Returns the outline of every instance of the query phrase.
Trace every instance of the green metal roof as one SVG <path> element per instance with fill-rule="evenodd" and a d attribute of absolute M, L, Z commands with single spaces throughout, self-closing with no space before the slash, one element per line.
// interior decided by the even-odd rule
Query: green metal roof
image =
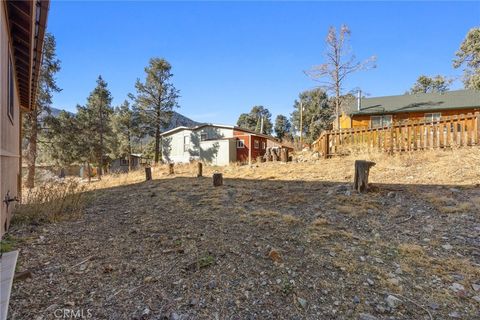
<path fill-rule="evenodd" d="M 454 91 L 448 91 L 444 93 L 430 93 L 410 94 L 369 98 L 362 98 L 360 112 L 358 109 L 356 99 L 349 102 L 345 108 L 345 112 L 350 115 L 354 115 L 385 114 L 411 112 L 437 111 L 453 109 L 480 108 L 480 91 L 474 90 L 458 90 Z"/>

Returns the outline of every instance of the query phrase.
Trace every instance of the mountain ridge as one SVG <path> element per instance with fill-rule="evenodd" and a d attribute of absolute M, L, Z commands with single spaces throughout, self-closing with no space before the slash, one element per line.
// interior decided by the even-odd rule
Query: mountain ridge
<path fill-rule="evenodd" d="M 178 112 L 174 111 L 172 111 L 172 116 L 167 126 L 162 127 L 162 131 L 167 131 L 180 126 L 191 127 L 193 127 L 202 124 L 201 122 L 198 122 L 191 119 L 185 116 Z M 75 113 L 63 109 L 52 107 L 51 108 L 51 113 L 54 117 L 58 117 L 61 112 L 64 111 L 72 115 L 76 114 Z M 48 115 L 44 111 L 41 115 L 42 118 L 44 118 Z"/>

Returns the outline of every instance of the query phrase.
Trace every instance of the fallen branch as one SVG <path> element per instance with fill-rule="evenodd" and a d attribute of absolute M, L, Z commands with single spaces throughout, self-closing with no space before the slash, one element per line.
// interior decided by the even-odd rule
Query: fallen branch
<path fill-rule="evenodd" d="M 115 292 L 114 294 L 107 298 L 107 301 L 109 301 L 115 297 L 117 295 L 124 290 L 122 287 L 121 289 Z"/>
<path fill-rule="evenodd" d="M 406 219 L 396 223 L 397 224 L 392 224 L 391 226 L 386 228 L 386 230 L 389 230 L 395 227 L 396 225 L 404 223 L 412 219 L 413 217 L 413 216 L 411 213 L 410 216 Z"/>
<path fill-rule="evenodd" d="M 88 261 L 92 258 L 93 258 L 93 255 L 90 256 L 78 263 L 70 267 L 69 269 L 72 269 L 78 266 L 83 264 L 84 263 Z"/>

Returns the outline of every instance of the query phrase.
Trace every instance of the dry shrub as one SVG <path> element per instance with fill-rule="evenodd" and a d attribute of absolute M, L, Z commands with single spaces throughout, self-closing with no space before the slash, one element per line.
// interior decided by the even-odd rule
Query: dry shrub
<path fill-rule="evenodd" d="M 276 212 L 277 211 L 262 209 L 258 209 L 260 210 L 256 210 L 250 214 L 253 216 L 262 217 L 279 217 L 280 215 L 280 213 Z"/>
<path fill-rule="evenodd" d="M 460 202 L 450 197 L 434 194 L 436 193 L 428 193 L 424 195 L 427 201 L 431 203 L 439 212 L 444 213 L 463 213 L 468 211 L 472 209 L 473 207 L 472 203 L 468 202 Z"/>
<path fill-rule="evenodd" d="M 324 218 L 318 218 L 313 221 L 309 227 L 309 231 L 310 239 L 314 241 L 322 240 L 326 238 L 333 238 L 331 237 L 338 238 L 343 237 L 349 239 L 353 237 L 352 233 L 345 230 L 335 229 L 329 226 L 329 222 Z"/>
<path fill-rule="evenodd" d="M 124 173 L 110 173 L 102 176 L 102 179 L 99 181 L 95 181 L 89 184 L 88 187 L 90 189 L 102 189 L 131 184 L 140 182 L 145 180 L 145 172 L 143 168 L 142 169 L 134 170 Z M 152 168 L 152 175 L 154 178 L 157 173 L 157 168 Z"/>
<path fill-rule="evenodd" d="M 323 226 L 328 224 L 328 220 L 325 218 L 319 218 L 315 219 L 312 223 L 312 226 L 319 227 L 319 226 Z"/>
<path fill-rule="evenodd" d="M 23 196 L 22 203 L 16 207 L 14 218 L 14 223 L 27 224 L 37 224 L 72 219 L 78 217 L 83 211 L 85 203 L 85 185 L 80 184 L 78 180 L 74 179 L 66 179 L 62 181 L 48 181 L 32 189 L 26 191 Z"/>
<path fill-rule="evenodd" d="M 295 224 L 300 222 L 301 220 L 299 218 L 292 215 L 290 215 L 286 214 L 288 215 L 283 215 L 282 218 L 283 221 L 288 224 Z"/>
<path fill-rule="evenodd" d="M 420 256 L 426 255 L 424 250 L 421 246 L 414 244 L 409 244 L 405 243 L 399 245 L 399 250 L 400 254 L 411 257 Z"/>
<path fill-rule="evenodd" d="M 471 263 L 468 259 L 452 258 L 430 257 L 421 246 L 413 244 L 401 244 L 399 247 L 399 252 L 403 259 L 401 263 L 403 270 L 412 270 L 412 266 L 422 268 L 428 274 L 434 274 L 448 280 L 451 276 L 452 273 L 457 273 L 465 275 L 465 280 L 475 279 L 480 276 L 480 269 Z"/>

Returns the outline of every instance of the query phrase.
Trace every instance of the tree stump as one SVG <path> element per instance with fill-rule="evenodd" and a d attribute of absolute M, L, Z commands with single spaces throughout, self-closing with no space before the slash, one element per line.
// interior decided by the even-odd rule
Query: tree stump
<path fill-rule="evenodd" d="M 272 157 L 271 148 L 267 148 L 266 152 L 264 156 L 265 157 L 265 161 L 272 161 Z"/>
<path fill-rule="evenodd" d="M 152 180 L 152 176 L 151 167 L 145 167 L 145 171 L 146 181 Z"/>
<path fill-rule="evenodd" d="M 356 160 L 355 163 L 355 169 L 354 184 L 353 188 L 359 192 L 364 192 L 368 191 L 368 183 L 369 171 L 371 167 L 375 165 L 375 163 L 373 162 L 362 160 Z"/>
<path fill-rule="evenodd" d="M 288 160 L 288 149 L 284 148 L 281 148 L 280 151 L 280 160 L 283 162 L 287 162 Z"/>
<path fill-rule="evenodd" d="M 278 161 L 279 157 L 277 153 L 277 150 L 276 149 L 272 149 L 272 161 Z"/>
<path fill-rule="evenodd" d="M 197 177 L 202 177 L 203 175 L 203 164 L 200 162 L 198 162 L 197 165 Z"/>
<path fill-rule="evenodd" d="M 174 173 L 174 165 L 173 163 L 169 163 L 169 175 L 173 175 Z"/>
<path fill-rule="evenodd" d="M 264 159 L 262 156 L 257 156 L 256 161 L 258 163 L 262 163 Z"/>
<path fill-rule="evenodd" d="M 215 187 L 220 186 L 224 185 L 223 184 L 223 177 L 222 173 L 214 173 L 213 176 L 213 184 Z"/>

